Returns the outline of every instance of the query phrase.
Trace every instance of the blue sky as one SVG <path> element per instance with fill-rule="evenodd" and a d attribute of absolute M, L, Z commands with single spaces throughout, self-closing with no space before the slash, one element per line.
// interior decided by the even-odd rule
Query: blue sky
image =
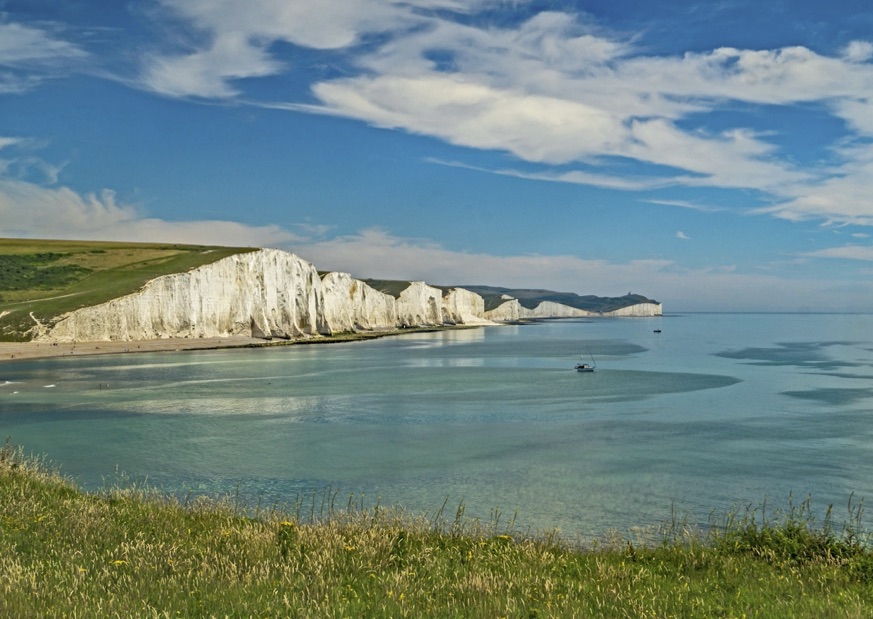
<path fill-rule="evenodd" d="M 295 252 L 325 270 L 344 270 L 358 277 L 422 279 L 435 284 L 478 284 L 543 288 L 609 296 L 634 291 L 660 300 L 669 311 L 872 311 L 873 299 L 873 9 L 866 0 L 559 1 L 533 0 L 142 0 L 0 0 L 0 236 L 177 242 L 278 247 Z"/>

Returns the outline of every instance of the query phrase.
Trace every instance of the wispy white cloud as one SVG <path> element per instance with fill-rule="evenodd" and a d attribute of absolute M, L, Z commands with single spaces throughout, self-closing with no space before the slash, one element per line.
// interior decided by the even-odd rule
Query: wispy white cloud
<path fill-rule="evenodd" d="M 146 68 L 145 81 L 151 89 L 163 94 L 180 97 L 193 96 L 208 98 L 228 98 L 240 93 L 232 84 L 233 79 L 261 77 L 277 73 L 282 65 L 268 56 L 264 50 L 250 45 L 243 35 L 225 34 L 215 40 L 208 49 L 181 56 L 160 56 L 149 59 Z"/>
<path fill-rule="evenodd" d="M 824 258 L 839 259 L 859 261 L 873 261 L 873 246 L 850 245 L 839 247 L 829 248 L 807 253 L 803 256 L 814 258 Z"/>
<path fill-rule="evenodd" d="M 650 199 L 644 201 L 648 203 L 667 206 L 673 206 L 686 209 L 710 213 L 724 211 L 724 208 L 707 205 L 698 204 L 693 202 L 677 200 L 658 200 Z"/>
<path fill-rule="evenodd" d="M 869 226 L 873 225 L 873 203 L 869 198 L 873 185 L 873 147 L 865 145 L 850 149 L 844 149 L 842 153 L 845 159 L 837 174 L 818 183 L 786 188 L 782 195 L 785 200 L 760 210 L 791 221 L 800 221 L 816 219 L 835 224 L 851 224 Z M 873 113 L 873 107 L 869 110 Z"/>
<path fill-rule="evenodd" d="M 455 0 L 324 0 L 317 1 L 259 0 L 243 3 L 232 0 L 160 0 L 172 16 L 185 20 L 205 43 L 187 51 L 155 52 L 145 58 L 141 80 L 146 87 L 164 95 L 184 97 L 231 98 L 242 92 L 235 80 L 275 75 L 287 67 L 276 59 L 268 50 L 275 42 L 282 42 L 319 50 L 341 49 L 354 45 L 368 34 L 401 32 L 420 25 L 424 22 L 419 10 L 438 9 L 466 12 L 489 3 L 485 0 L 466 2 Z"/>
<path fill-rule="evenodd" d="M 53 33 L 47 30 L 17 23 L 0 23 L 0 65 L 9 67 L 50 66 L 65 63 L 71 58 L 80 58 L 88 55 L 79 46 L 56 37 Z"/>
<path fill-rule="evenodd" d="M 317 225 L 301 225 L 299 234 L 274 225 L 254 226 L 219 220 L 172 221 L 151 217 L 135 206 L 118 203 L 115 192 L 107 190 L 82 194 L 66 186 L 58 185 L 58 177 L 61 167 L 44 160 L 34 152 L 41 144 L 32 138 L 0 136 L 0 149 L 9 155 L 0 159 L 0 237 L 167 242 L 238 246 L 277 246 L 322 236 L 328 231 L 328 227 Z"/>
<path fill-rule="evenodd" d="M 0 136 L 0 150 L 22 143 L 22 138 L 6 137 Z"/>
<path fill-rule="evenodd" d="M 49 29 L 16 23 L 0 23 L 0 94 L 19 93 L 33 88 L 47 77 L 58 74 L 61 69 L 68 67 L 88 56 L 86 51 L 74 43 L 65 40 Z"/>
<path fill-rule="evenodd" d="M 675 236 L 679 239 L 684 240 L 690 240 L 690 238 L 687 234 L 680 230 L 676 232 Z"/>
<path fill-rule="evenodd" d="M 432 29 L 395 40 L 361 61 L 368 74 L 316 84 L 313 90 L 327 110 L 377 125 L 434 136 L 465 147 L 507 151 L 521 160 L 542 164 L 583 165 L 588 169 L 512 173 L 517 176 L 635 190 L 677 185 L 761 190 L 777 205 L 766 212 L 789 219 L 817 218 L 840 223 L 870 224 L 873 206 L 861 196 L 871 188 L 864 147 L 844 147 L 838 151 L 843 163 L 828 167 L 801 167 L 779 150 L 772 136 L 740 127 L 715 133 L 687 121 L 724 108 L 726 102 L 789 106 L 817 101 L 862 137 L 873 136 L 873 65 L 860 62 L 867 50 L 865 42 L 854 42 L 841 57 L 827 57 L 802 47 L 767 50 L 720 49 L 676 57 L 645 56 L 627 45 L 593 34 L 567 14 L 548 14 L 511 29 L 484 29 L 441 22 Z M 658 176 L 614 179 L 608 171 L 613 158 L 657 166 Z M 430 58 L 437 52 L 452 61 L 441 66 Z M 586 53 L 554 53 L 575 45 Z"/>
<path fill-rule="evenodd" d="M 597 286 L 605 282 L 593 282 L 607 271 L 611 287 L 624 288 L 630 280 L 639 281 L 642 274 L 670 267 L 672 262 L 664 260 L 637 260 L 624 265 L 613 265 L 601 260 L 587 260 L 572 256 L 547 256 L 541 255 L 499 256 L 477 253 L 452 251 L 431 240 L 396 237 L 381 229 L 368 229 L 356 234 L 296 245 L 294 249 L 323 268 L 347 271 L 358 277 L 373 277 L 409 280 L 423 280 L 438 284 L 489 284 L 519 287 L 563 285 L 587 272 L 582 280 L 587 290 L 593 284 Z M 581 283 L 577 281 L 570 289 L 577 289 Z"/>
<path fill-rule="evenodd" d="M 171 221 L 149 217 L 132 206 L 119 204 L 114 193 L 110 191 L 82 195 L 67 187 L 48 187 L 25 181 L 0 177 L 0 237 L 168 242 L 241 246 L 272 246 L 290 243 L 298 240 L 298 236 L 276 226 L 249 226 L 235 222 L 210 220 L 190 221 Z"/>
<path fill-rule="evenodd" d="M 64 166 L 52 164 L 35 155 L 34 151 L 42 146 L 39 140 L 28 138 L 0 136 L 0 151 L 6 150 L 8 155 L 0 158 L 0 179 L 7 178 L 36 181 L 45 184 L 53 184 L 57 182 L 60 173 Z"/>
<path fill-rule="evenodd" d="M 361 77 L 318 84 L 312 90 L 327 107 L 337 113 L 362 120 L 381 127 L 396 128 L 440 138 L 454 144 L 480 149 L 507 150 L 522 160 L 554 164 L 570 162 L 586 156 L 621 152 L 621 142 L 630 138 L 628 129 L 622 126 L 620 119 L 604 111 L 569 100 L 541 95 L 505 91 L 466 77 L 434 73 L 416 77 L 394 76 Z"/>
<path fill-rule="evenodd" d="M 575 170 L 567 172 L 529 172 L 512 169 L 494 169 L 471 165 L 463 162 L 442 160 L 437 158 L 426 158 L 426 161 L 434 164 L 511 177 L 549 182 L 568 183 L 613 189 L 638 191 L 673 186 L 677 184 L 677 180 L 652 177 L 611 176 Z"/>

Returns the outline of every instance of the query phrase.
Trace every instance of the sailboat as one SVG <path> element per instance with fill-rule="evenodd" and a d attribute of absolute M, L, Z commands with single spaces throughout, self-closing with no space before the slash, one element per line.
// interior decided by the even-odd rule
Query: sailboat
<path fill-rule="evenodd" d="M 591 357 L 591 364 L 584 362 L 580 362 L 575 365 L 575 370 L 579 372 L 594 372 L 596 367 L 596 363 L 589 350 L 589 354 Z"/>

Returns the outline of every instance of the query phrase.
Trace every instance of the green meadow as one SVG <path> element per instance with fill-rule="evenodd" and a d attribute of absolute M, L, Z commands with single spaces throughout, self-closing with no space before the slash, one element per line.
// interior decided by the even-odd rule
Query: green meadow
<path fill-rule="evenodd" d="M 707 531 L 690 530 L 674 518 L 665 525 L 660 542 L 642 544 L 614 535 L 583 549 L 563 542 L 557 534 L 519 534 L 510 525 L 466 520 L 462 506 L 426 517 L 378 506 L 366 507 L 354 497 L 340 507 L 333 491 L 295 501 L 284 507 L 245 507 L 226 501 L 170 497 L 122 482 L 99 492 L 87 493 L 39 460 L 7 444 L 0 453 L 0 616 L 9 617 L 555 617 L 873 617 L 873 552 L 868 535 L 860 529 L 861 506 L 850 504 L 845 524 L 835 525 L 830 516 L 817 523 L 806 500 L 781 512 L 745 508 L 717 519 Z"/>

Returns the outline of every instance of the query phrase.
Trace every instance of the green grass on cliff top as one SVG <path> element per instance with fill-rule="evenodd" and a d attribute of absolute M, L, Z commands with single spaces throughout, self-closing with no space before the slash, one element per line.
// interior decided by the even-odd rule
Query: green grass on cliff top
<path fill-rule="evenodd" d="M 663 542 L 645 545 L 615 537 L 588 548 L 567 545 L 556 534 L 522 535 L 504 525 L 471 522 L 463 516 L 463 504 L 444 518 L 442 509 L 427 518 L 380 507 L 366 509 L 350 497 L 348 508 L 334 508 L 335 493 L 329 491 L 296 502 L 288 508 L 243 509 L 230 501 L 180 500 L 126 483 L 88 494 L 12 446 L 0 449 L 0 617 L 319 617 L 477 617 L 766 618 L 873 617 L 873 555 L 866 536 L 851 524 L 845 529 L 811 521 L 806 502 L 778 517 L 748 510 L 705 535 L 685 531 L 681 524 L 666 526 Z"/>
<path fill-rule="evenodd" d="M 188 245 L 18 239 L 0 239 L 0 341 L 17 341 L 28 339 L 27 332 L 34 324 L 31 313 L 41 321 L 49 321 L 66 312 L 104 302 L 137 291 L 148 281 L 159 276 L 186 271 L 238 253 L 252 251 L 256 249 Z"/>

